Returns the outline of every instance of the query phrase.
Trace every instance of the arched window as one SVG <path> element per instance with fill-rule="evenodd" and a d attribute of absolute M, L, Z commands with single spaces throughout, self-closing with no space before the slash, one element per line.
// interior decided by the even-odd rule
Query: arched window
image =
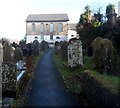
<path fill-rule="evenodd" d="M 40 32 L 44 32 L 44 24 L 42 23 L 40 27 Z"/>
<path fill-rule="evenodd" d="M 36 24 L 32 23 L 32 32 L 35 32 L 35 25 Z"/>
<path fill-rule="evenodd" d="M 58 32 L 63 32 L 63 24 L 61 22 L 58 26 Z"/>
<path fill-rule="evenodd" d="M 54 26 L 53 24 L 50 24 L 50 32 L 53 32 Z"/>

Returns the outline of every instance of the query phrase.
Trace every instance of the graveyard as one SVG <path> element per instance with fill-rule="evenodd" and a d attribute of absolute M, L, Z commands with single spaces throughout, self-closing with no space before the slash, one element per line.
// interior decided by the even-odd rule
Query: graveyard
<path fill-rule="evenodd" d="M 0 97 L 1 103 L 2 108 L 27 107 L 51 106 L 84 107 L 90 107 L 88 106 L 97 107 L 119 107 L 120 105 L 119 100 L 120 96 L 119 92 L 120 68 L 120 27 L 119 29 L 120 23 L 119 17 L 116 16 L 115 9 L 113 5 L 107 5 L 106 8 L 106 17 L 108 17 L 107 21 L 103 23 L 102 18 L 103 14 L 99 12 L 92 16 L 90 7 L 88 6 L 85 7 L 85 11 L 80 16 L 79 22 L 76 26 L 77 37 L 73 37 L 67 41 L 56 41 L 52 47 L 50 47 L 49 42 L 45 41 L 46 40 L 40 41 L 35 37 L 29 44 L 24 38 L 18 43 L 10 43 L 9 40 L 5 39 L 4 38 L 0 39 L 0 72 L 2 77 L 0 80 L 2 79 L 2 87 L 0 87 L 2 91 L 2 97 Z"/>

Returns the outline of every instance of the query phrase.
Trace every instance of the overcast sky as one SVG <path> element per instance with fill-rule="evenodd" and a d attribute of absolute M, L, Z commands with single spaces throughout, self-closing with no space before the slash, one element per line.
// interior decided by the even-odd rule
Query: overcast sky
<path fill-rule="evenodd" d="M 83 14 L 84 8 L 86 5 L 90 5 L 93 12 L 96 12 L 98 8 L 102 8 L 102 12 L 105 13 L 105 7 L 110 3 L 116 5 L 116 13 L 118 13 L 117 10 L 118 3 L 120 0 L 0 0 L 0 38 L 3 37 L 5 37 L 11 39 L 23 39 L 26 33 L 26 25 L 25 21 L 28 15 L 31 14 L 36 14 L 59 13 L 67 13 L 69 17 L 70 22 L 78 23 L 80 15 L 82 12 Z"/>

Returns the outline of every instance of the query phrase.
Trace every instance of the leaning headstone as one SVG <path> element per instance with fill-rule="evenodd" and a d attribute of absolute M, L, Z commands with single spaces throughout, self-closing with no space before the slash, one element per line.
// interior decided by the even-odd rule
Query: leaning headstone
<path fill-rule="evenodd" d="M 71 38 L 73 39 L 69 40 L 68 49 L 68 65 L 71 67 L 79 67 L 83 66 L 83 55 L 82 48 L 82 44 L 81 40 L 75 38 Z"/>

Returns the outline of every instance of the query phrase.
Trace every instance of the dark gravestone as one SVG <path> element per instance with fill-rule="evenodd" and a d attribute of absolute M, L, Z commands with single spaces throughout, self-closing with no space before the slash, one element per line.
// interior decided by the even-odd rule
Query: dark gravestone
<path fill-rule="evenodd" d="M 12 60 L 12 58 L 11 53 L 12 49 L 8 42 L 5 42 L 3 46 L 3 62 L 11 62 Z"/>
<path fill-rule="evenodd" d="M 39 54 L 39 42 L 36 40 L 34 40 L 32 44 L 33 52 L 34 56 L 40 55 Z"/>
<path fill-rule="evenodd" d="M 113 46 L 112 42 L 108 39 L 101 39 L 98 41 L 96 41 L 96 38 L 93 42 L 93 60 L 95 67 L 96 70 L 101 73 L 112 74 L 116 75 L 117 73 L 117 64 L 118 66 L 117 61 L 117 52 L 115 48 Z"/>
<path fill-rule="evenodd" d="M 14 52 L 14 63 L 16 63 L 21 60 L 22 60 L 23 57 L 23 53 L 21 48 L 20 47 L 16 47 L 16 48 Z"/>
<path fill-rule="evenodd" d="M 60 48 L 61 57 L 63 60 L 67 60 L 68 58 L 68 42 L 64 41 L 60 43 L 61 50 Z"/>
<path fill-rule="evenodd" d="M 40 44 L 40 51 L 44 51 L 49 48 L 48 42 L 44 41 L 43 40 Z"/>

